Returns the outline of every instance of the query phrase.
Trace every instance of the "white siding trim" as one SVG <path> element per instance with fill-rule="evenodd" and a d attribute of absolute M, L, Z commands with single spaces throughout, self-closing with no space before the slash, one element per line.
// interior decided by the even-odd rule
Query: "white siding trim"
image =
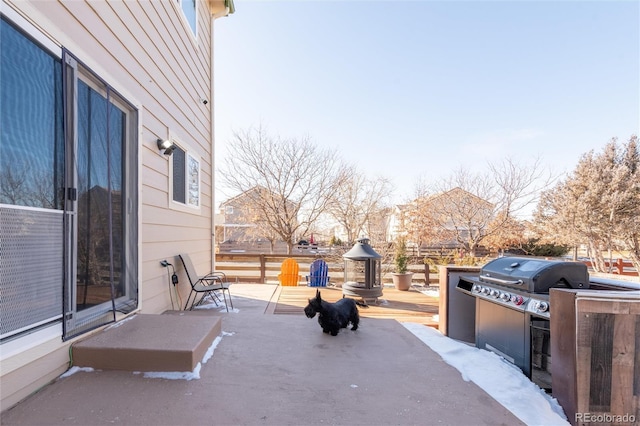
<path fill-rule="evenodd" d="M 61 59 L 62 55 L 62 50 L 61 46 L 48 36 L 39 28 L 34 25 L 15 10 L 10 7 L 3 2 L 0 2 L 0 12 L 16 24 L 23 31 L 45 47 L 52 54 Z"/>
<path fill-rule="evenodd" d="M 6 364 L 9 358 L 50 341 L 53 341 L 53 345 L 57 347 L 62 344 L 62 322 L 59 323 L 7 342 L 1 345 L 0 359 L 3 363 L 2 370 L 3 375 L 8 373 L 14 369 L 20 367 L 23 363 L 19 362 L 11 366 Z"/>

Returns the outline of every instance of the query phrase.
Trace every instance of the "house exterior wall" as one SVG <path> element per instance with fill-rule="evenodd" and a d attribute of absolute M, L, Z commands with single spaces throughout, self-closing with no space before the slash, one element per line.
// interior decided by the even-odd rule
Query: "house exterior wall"
<path fill-rule="evenodd" d="M 197 1 L 197 36 L 193 34 L 177 1 L 55 1 L 1 0 L 1 13 L 17 23 L 37 32 L 51 43 L 69 50 L 138 109 L 138 213 L 138 257 L 139 287 L 138 312 L 159 313 L 172 307 L 169 291 L 167 270 L 159 264 L 164 258 L 174 265 L 180 278 L 178 288 L 184 300 L 190 289 L 177 257 L 179 252 L 188 252 L 198 270 L 211 270 L 213 259 L 213 190 L 212 37 L 214 22 L 213 13 L 220 11 L 221 1 Z M 69 365 L 69 346 L 74 340 L 63 342 L 59 333 L 36 332 L 1 347 L 1 411 L 7 409 L 65 371 Z M 200 206 L 193 208 L 174 203 L 171 194 L 171 158 L 158 151 L 156 142 L 158 138 L 176 140 L 200 161 Z"/>
<path fill-rule="evenodd" d="M 250 198 L 244 194 L 240 195 L 222 203 L 220 209 L 220 214 L 223 219 L 223 230 L 221 243 L 226 242 L 249 241 L 253 240 L 257 237 L 252 234 L 251 228 L 255 227 L 254 223 L 250 223 L 250 218 L 247 217 L 248 207 L 251 202 Z"/>
<path fill-rule="evenodd" d="M 492 216 L 494 208 L 493 204 L 471 193 L 460 188 L 454 188 L 449 191 L 415 199 L 409 203 L 395 206 L 389 222 L 388 232 L 391 242 L 400 236 L 407 236 L 409 246 L 435 247 L 452 249 L 461 247 L 455 236 L 466 239 L 471 231 L 468 227 L 472 214 L 478 218 L 477 226 L 473 222 L 474 229 L 483 227 Z M 425 242 L 421 235 L 416 235 L 417 230 L 422 232 L 427 230 L 435 235 Z M 425 214 L 420 212 L 430 212 L 432 225 L 427 225 L 424 218 Z M 474 208 L 467 213 L 458 205 L 465 205 Z"/>

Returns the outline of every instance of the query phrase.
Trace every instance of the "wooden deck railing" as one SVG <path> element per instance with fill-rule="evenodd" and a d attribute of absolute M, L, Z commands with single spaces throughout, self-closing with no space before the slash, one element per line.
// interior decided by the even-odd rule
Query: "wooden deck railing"
<path fill-rule="evenodd" d="M 626 262 L 622 259 L 618 258 L 613 262 L 611 262 L 611 267 L 614 271 L 612 273 L 620 275 L 633 276 L 639 276 L 638 271 L 634 270 L 634 265 L 630 262 Z M 583 262 L 586 264 L 588 268 L 593 268 L 592 262 L 588 261 Z M 610 262 L 605 260 L 605 267 L 608 268 L 610 267 Z M 602 272 L 608 272 L 607 270 Z"/>
<path fill-rule="evenodd" d="M 325 257 L 314 254 L 263 254 L 241 253 L 217 253 L 216 258 L 215 269 L 224 272 L 231 282 L 263 283 L 272 282 L 278 282 L 278 276 L 282 262 L 287 258 L 294 258 L 298 263 L 302 283 L 308 274 L 310 265 L 315 259 L 322 257 L 328 263 L 330 282 L 335 283 L 342 283 L 344 276 L 344 263 L 333 260 L 329 257 Z M 409 270 L 414 273 L 413 283 L 425 283 L 424 264 L 417 265 L 410 265 Z M 390 274 L 383 273 L 383 282 L 391 282 Z M 390 270 L 388 266 L 383 266 L 383 271 Z"/>

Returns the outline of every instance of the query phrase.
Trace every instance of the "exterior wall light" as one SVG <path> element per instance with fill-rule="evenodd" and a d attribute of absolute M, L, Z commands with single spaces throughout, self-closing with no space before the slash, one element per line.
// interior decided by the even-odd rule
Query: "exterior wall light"
<path fill-rule="evenodd" d="M 160 151 L 164 151 L 164 155 L 171 155 L 175 147 L 174 143 L 169 140 L 157 139 L 157 144 L 158 148 Z"/>

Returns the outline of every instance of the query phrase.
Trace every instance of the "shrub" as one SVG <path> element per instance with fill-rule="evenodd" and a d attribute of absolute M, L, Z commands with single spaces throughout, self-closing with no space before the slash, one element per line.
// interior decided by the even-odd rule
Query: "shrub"
<path fill-rule="evenodd" d="M 406 273 L 409 259 L 407 253 L 406 240 L 403 238 L 398 238 L 395 249 L 394 262 L 396 270 L 396 273 Z"/>
<path fill-rule="evenodd" d="M 485 264 L 489 261 L 489 257 L 481 257 L 465 256 L 465 257 L 457 259 L 455 262 L 456 265 L 461 266 L 481 266 Z"/>
<path fill-rule="evenodd" d="M 332 246 L 342 246 L 343 244 L 342 240 L 341 239 L 334 236 L 332 236 L 329 243 Z"/>
<path fill-rule="evenodd" d="M 522 249 L 526 254 L 535 256 L 556 257 L 560 257 L 567 254 L 569 250 L 569 247 L 561 245 L 539 243 L 539 239 L 529 239 L 527 243 L 523 245 Z"/>

